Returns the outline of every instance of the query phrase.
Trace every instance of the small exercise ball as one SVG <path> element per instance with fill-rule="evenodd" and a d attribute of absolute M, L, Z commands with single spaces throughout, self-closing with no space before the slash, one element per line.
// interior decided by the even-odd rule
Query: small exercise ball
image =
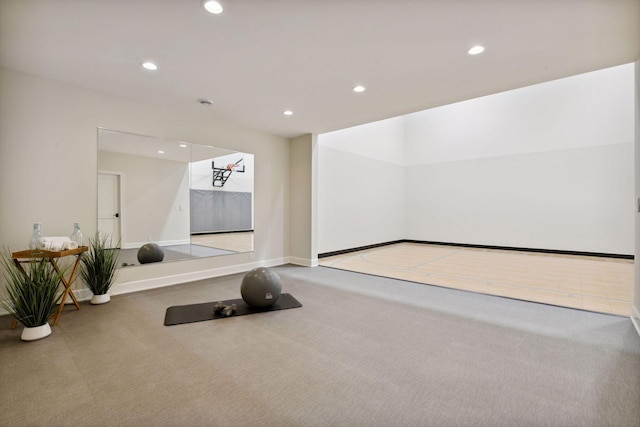
<path fill-rule="evenodd" d="M 263 267 L 259 267 L 248 272 L 244 277 L 241 284 L 241 294 L 243 299 L 249 306 L 256 307 L 268 307 L 274 304 L 280 298 L 282 286 L 279 275 L 270 269 Z"/>
<path fill-rule="evenodd" d="M 164 259 L 164 253 L 162 249 L 157 244 L 153 243 L 147 243 L 140 247 L 138 251 L 137 256 L 138 261 L 142 264 L 160 262 Z"/>

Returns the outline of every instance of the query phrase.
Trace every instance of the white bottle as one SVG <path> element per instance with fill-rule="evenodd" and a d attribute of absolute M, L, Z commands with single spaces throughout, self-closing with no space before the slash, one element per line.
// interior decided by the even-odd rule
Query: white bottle
<path fill-rule="evenodd" d="M 41 223 L 37 222 L 39 223 L 34 223 L 33 227 L 33 231 L 30 239 L 28 248 L 31 250 L 39 249 L 43 249 L 44 243 L 41 231 Z"/>
<path fill-rule="evenodd" d="M 70 240 L 77 243 L 80 248 L 83 244 L 83 237 L 82 233 L 80 229 L 80 224 L 81 223 L 78 222 L 74 223 L 74 230 L 70 237 Z"/>

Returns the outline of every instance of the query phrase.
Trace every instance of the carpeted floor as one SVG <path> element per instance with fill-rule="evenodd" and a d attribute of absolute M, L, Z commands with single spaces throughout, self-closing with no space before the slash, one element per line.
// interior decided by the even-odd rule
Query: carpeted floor
<path fill-rule="evenodd" d="M 302 308 L 167 327 L 162 324 L 168 306 L 238 298 L 241 274 L 115 297 L 109 304 L 66 311 L 50 337 L 38 342 L 21 343 L 20 329 L 10 330 L 10 317 L 0 317 L 0 426 L 178 426 L 640 426 L 640 339 L 628 318 L 594 313 L 412 283 L 326 268 L 275 267 L 283 279 L 283 291 L 291 293 L 303 304 Z"/>

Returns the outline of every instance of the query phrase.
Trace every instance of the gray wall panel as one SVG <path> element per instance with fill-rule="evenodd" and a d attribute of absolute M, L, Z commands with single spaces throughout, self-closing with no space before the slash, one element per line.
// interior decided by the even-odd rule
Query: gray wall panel
<path fill-rule="evenodd" d="M 193 189 L 190 192 L 191 206 L 191 233 L 201 233 L 227 231 L 252 230 L 251 218 L 252 208 L 251 203 L 253 194 L 244 192 L 227 192 L 208 190 L 199 190 Z"/>

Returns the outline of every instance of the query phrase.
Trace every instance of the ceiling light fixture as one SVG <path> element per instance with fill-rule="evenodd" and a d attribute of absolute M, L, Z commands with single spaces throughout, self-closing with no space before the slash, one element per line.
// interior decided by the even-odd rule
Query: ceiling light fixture
<path fill-rule="evenodd" d="M 287 110 L 283 112 L 284 115 L 289 116 L 293 115 L 293 112 L 291 110 Z"/>
<path fill-rule="evenodd" d="M 361 93 L 365 91 L 366 89 L 365 87 L 361 85 L 358 85 L 353 88 L 353 91 L 357 93 Z"/>
<path fill-rule="evenodd" d="M 165 154 L 165 151 L 161 150 L 158 150 L 157 153 L 160 154 Z"/>
<path fill-rule="evenodd" d="M 158 68 L 158 67 L 155 63 L 148 61 L 147 61 L 142 64 L 142 67 L 148 70 L 152 71 L 156 71 Z"/>
<path fill-rule="evenodd" d="M 186 148 L 187 146 L 188 145 L 184 143 L 180 143 L 179 146 L 181 148 Z"/>
<path fill-rule="evenodd" d="M 480 45 L 476 45 L 469 49 L 468 52 L 469 55 L 476 55 L 482 53 L 485 49 L 485 47 Z"/>
<path fill-rule="evenodd" d="M 223 12 L 223 8 L 219 1 L 212 0 L 203 0 L 202 2 L 202 6 L 204 7 L 207 12 L 214 14 L 219 14 Z"/>

